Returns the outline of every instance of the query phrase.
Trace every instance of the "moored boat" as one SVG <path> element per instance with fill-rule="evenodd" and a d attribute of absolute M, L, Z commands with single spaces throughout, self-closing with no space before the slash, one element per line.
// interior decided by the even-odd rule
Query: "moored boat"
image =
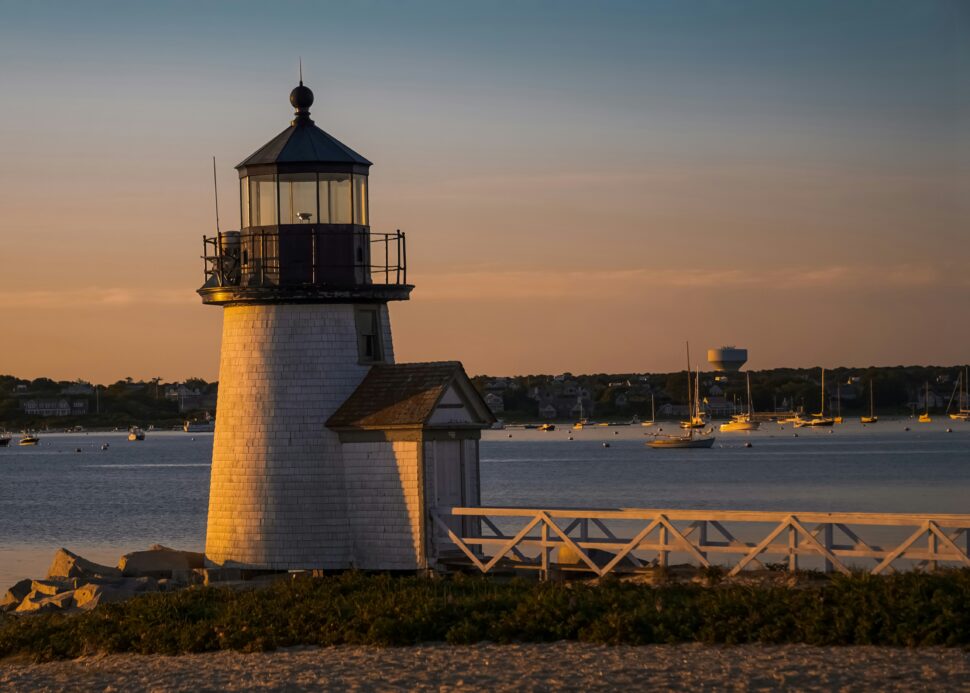
<path fill-rule="evenodd" d="M 554 431 L 556 428 L 555 424 L 546 423 L 539 426 L 537 430 L 544 431 Z"/>
<path fill-rule="evenodd" d="M 748 431 L 758 430 L 760 427 L 760 422 L 753 419 L 753 412 L 750 379 L 750 373 L 746 373 L 747 395 L 747 411 L 741 414 L 732 417 L 732 420 L 720 425 L 719 430 L 723 432 Z"/>
<path fill-rule="evenodd" d="M 875 415 L 874 408 L 873 383 L 871 378 L 870 381 L 870 410 L 868 416 L 862 416 L 859 421 L 864 424 L 873 424 L 878 422 L 878 416 Z"/>
<path fill-rule="evenodd" d="M 128 439 L 130 441 L 141 441 L 145 439 L 145 434 L 143 430 L 136 426 L 129 428 Z"/>
<path fill-rule="evenodd" d="M 31 446 L 38 445 L 40 441 L 39 436 L 34 435 L 29 432 L 25 432 L 19 441 L 17 445 L 24 446 Z"/>
<path fill-rule="evenodd" d="M 925 409 L 923 413 L 919 415 L 918 419 L 917 419 L 919 423 L 929 423 L 933 421 L 929 413 L 929 386 L 928 381 L 925 384 L 925 388 L 924 399 Z"/>
<path fill-rule="evenodd" d="M 647 447 L 658 449 L 689 449 L 712 448 L 716 437 L 709 435 L 695 437 L 694 427 L 690 427 L 684 435 L 674 436 L 655 434 L 653 439 L 644 443 Z M 691 384 L 691 372 L 689 346 L 689 342 L 687 346 L 688 404 L 688 411 L 694 412 L 693 403 L 693 394 Z"/>

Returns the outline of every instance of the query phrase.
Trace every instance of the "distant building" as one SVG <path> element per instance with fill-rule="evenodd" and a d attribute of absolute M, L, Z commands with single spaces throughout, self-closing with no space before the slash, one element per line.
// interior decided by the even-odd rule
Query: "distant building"
<path fill-rule="evenodd" d="M 79 395 L 88 396 L 94 394 L 94 387 L 89 383 L 78 381 L 61 390 L 60 395 Z"/>
<path fill-rule="evenodd" d="M 88 399 L 74 397 L 74 398 L 60 397 L 56 398 L 31 398 L 22 401 L 21 405 L 24 412 L 29 415 L 45 417 L 54 416 L 75 416 L 87 414 L 89 409 Z"/>
<path fill-rule="evenodd" d="M 546 404 L 540 405 L 538 412 L 540 418 L 545 419 L 553 419 L 558 417 L 558 413 L 556 407 L 549 403 Z"/>
<path fill-rule="evenodd" d="M 488 392 L 483 399 L 493 414 L 498 414 L 504 412 L 504 401 L 501 396 L 492 392 Z"/>

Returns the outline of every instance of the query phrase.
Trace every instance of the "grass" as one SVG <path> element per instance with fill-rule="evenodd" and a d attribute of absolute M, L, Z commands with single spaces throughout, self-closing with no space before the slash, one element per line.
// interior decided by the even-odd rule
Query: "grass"
<path fill-rule="evenodd" d="M 502 643 L 574 640 L 611 644 L 672 643 L 690 641 L 710 643 L 806 643 L 819 645 L 970 646 L 970 569 L 929 574 L 914 572 L 882 577 L 864 575 L 840 576 L 796 589 L 776 584 L 667 584 L 655 587 L 610 579 L 595 585 L 584 583 L 558 584 L 459 576 L 441 579 L 348 573 L 337 577 L 298 579 L 280 582 L 262 590 L 240 591 L 210 587 L 147 595 L 75 615 L 47 614 L 0 619 L 0 657 L 15 656 L 40 661 L 100 653 L 176 654 L 220 650 L 260 651 L 295 645 L 405 645 L 434 641 L 462 644 L 489 641 Z"/>

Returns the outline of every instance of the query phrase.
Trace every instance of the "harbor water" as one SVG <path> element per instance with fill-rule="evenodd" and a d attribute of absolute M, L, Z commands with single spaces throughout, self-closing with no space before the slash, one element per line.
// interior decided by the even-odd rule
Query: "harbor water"
<path fill-rule="evenodd" d="M 643 444 L 656 429 L 638 426 L 562 428 L 550 432 L 510 429 L 485 432 L 481 445 L 482 504 L 502 506 L 613 508 L 619 507 L 861 512 L 970 513 L 970 424 L 939 418 L 926 425 L 909 419 L 883 420 L 866 428 L 854 421 L 828 429 L 794 429 L 789 425 L 767 424 L 754 433 L 718 433 L 714 448 L 694 450 L 652 450 Z M 114 564 L 121 554 L 157 543 L 192 550 L 203 550 L 204 542 L 212 435 L 149 431 L 144 441 L 129 442 L 123 433 L 42 434 L 39 446 L 0 448 L 0 588 L 24 577 L 43 577 L 55 550 L 63 546 L 92 559 Z M 675 423 L 659 424 L 674 433 Z"/>

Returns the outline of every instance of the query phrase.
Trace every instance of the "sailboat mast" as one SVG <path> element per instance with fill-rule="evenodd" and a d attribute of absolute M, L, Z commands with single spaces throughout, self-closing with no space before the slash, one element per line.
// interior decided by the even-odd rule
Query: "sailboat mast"
<path fill-rule="evenodd" d="M 748 409 L 748 418 L 750 422 L 753 409 L 752 404 L 751 386 L 750 379 L 750 373 L 746 373 L 747 381 L 747 387 Z"/>
<path fill-rule="evenodd" d="M 688 401 L 688 411 L 689 425 L 688 429 L 691 440 L 693 436 L 693 418 L 692 395 L 691 372 L 689 342 L 686 343 L 687 367 L 687 379 Z"/>
<path fill-rule="evenodd" d="M 873 386 L 873 382 L 870 378 L 870 418 L 874 417 L 874 403 Z"/>
<path fill-rule="evenodd" d="M 821 405 L 820 409 L 821 417 L 824 418 L 825 410 L 825 370 L 822 366 L 821 377 Z"/>

